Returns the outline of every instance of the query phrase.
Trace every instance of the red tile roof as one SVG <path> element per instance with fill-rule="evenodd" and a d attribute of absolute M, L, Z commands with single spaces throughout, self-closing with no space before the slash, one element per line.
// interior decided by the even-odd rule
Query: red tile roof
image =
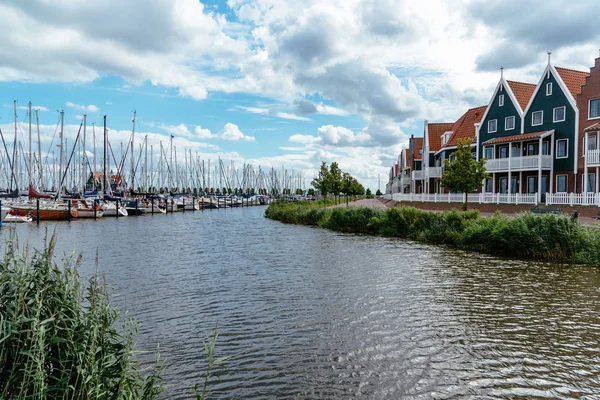
<path fill-rule="evenodd" d="M 420 160 L 422 159 L 422 155 L 420 151 L 423 147 L 423 138 L 413 138 L 414 148 L 413 160 Z"/>
<path fill-rule="evenodd" d="M 470 109 L 455 122 L 451 130 L 454 132 L 452 136 L 445 147 L 456 146 L 460 140 L 468 140 L 475 141 L 476 136 L 475 123 L 480 122 L 487 107 L 488 106 L 482 106 Z"/>
<path fill-rule="evenodd" d="M 586 77 L 589 76 L 589 72 L 578 71 L 559 67 L 554 67 L 575 99 L 581 90 L 581 86 L 586 83 Z"/>
<path fill-rule="evenodd" d="M 436 152 L 441 149 L 441 136 L 444 132 L 451 131 L 453 123 L 428 123 L 428 131 L 429 151 L 433 151 Z"/>
<path fill-rule="evenodd" d="M 539 131 L 541 132 L 536 132 L 524 134 L 520 134 L 511 136 L 500 137 L 491 139 L 483 143 L 485 145 L 513 142 L 516 141 L 528 140 L 532 139 L 539 138 L 543 135 L 549 131 Z"/>
<path fill-rule="evenodd" d="M 507 82 L 516 98 L 522 111 L 526 108 L 535 90 L 536 86 L 535 84 L 513 81 L 508 80 Z"/>

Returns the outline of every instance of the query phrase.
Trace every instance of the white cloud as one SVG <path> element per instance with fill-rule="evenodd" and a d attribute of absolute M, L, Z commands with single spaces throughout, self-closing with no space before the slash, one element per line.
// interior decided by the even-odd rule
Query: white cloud
<path fill-rule="evenodd" d="M 48 108 L 43 106 L 33 105 L 32 106 L 32 111 L 39 110 L 37 111 L 47 112 L 48 110 Z M 23 110 L 27 110 L 30 108 L 27 106 L 19 106 L 18 109 Z"/>
<path fill-rule="evenodd" d="M 208 129 L 203 128 L 200 126 L 196 126 L 194 130 L 194 132 L 197 138 L 202 139 L 210 139 L 217 138 L 218 136 L 211 133 L 212 132 Z"/>
<path fill-rule="evenodd" d="M 234 141 L 242 140 L 249 141 L 254 141 L 256 137 L 244 135 L 236 124 L 228 123 L 224 127 L 224 129 L 220 135 L 220 138 L 225 140 Z"/>
<path fill-rule="evenodd" d="M 257 107 L 237 106 L 238 108 L 254 114 L 258 114 L 263 115 L 272 116 L 284 119 L 302 121 L 312 121 L 308 118 L 299 116 L 285 112 L 278 111 L 274 109 L 263 108 Z"/>
<path fill-rule="evenodd" d="M 66 106 L 74 109 L 80 111 L 90 113 L 99 112 L 100 108 L 93 104 L 87 105 L 88 106 L 76 104 L 69 101 L 66 101 Z"/>
<path fill-rule="evenodd" d="M 303 144 L 312 144 L 316 143 L 320 141 L 320 138 L 310 135 L 299 134 L 295 134 L 289 137 L 289 141 L 296 143 Z"/>

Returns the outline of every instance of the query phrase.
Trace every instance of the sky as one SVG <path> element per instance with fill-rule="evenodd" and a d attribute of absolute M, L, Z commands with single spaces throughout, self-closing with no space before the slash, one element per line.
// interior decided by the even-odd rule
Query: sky
<path fill-rule="evenodd" d="M 553 65 L 582 70 L 589 69 L 600 48 L 600 32 L 589 16 L 600 15 L 600 1 L 582 0 L 576 2 L 511 0 L 499 2 L 480 1 L 398 0 L 202 0 L 3 0 L 0 8 L 0 127 L 9 141 L 13 138 L 13 100 L 17 100 L 18 136 L 25 138 L 28 101 L 38 110 L 43 152 L 50 153 L 54 147 L 60 110 L 65 110 L 65 137 L 74 139 L 84 113 L 89 125 L 100 126 L 106 114 L 111 144 L 127 143 L 136 110 L 136 139 L 141 140 L 147 135 L 149 144 L 166 144 L 172 134 L 178 151 L 189 148 L 203 159 L 233 161 L 241 167 L 244 162 L 302 172 L 307 186 L 321 162 L 338 162 L 341 168 L 357 177 L 367 187 L 377 190 L 379 177 L 383 191 L 389 170 L 411 134 L 422 136 L 423 121 L 452 122 L 469 108 L 488 104 L 503 65 L 507 79 L 537 83 L 551 50 Z"/>

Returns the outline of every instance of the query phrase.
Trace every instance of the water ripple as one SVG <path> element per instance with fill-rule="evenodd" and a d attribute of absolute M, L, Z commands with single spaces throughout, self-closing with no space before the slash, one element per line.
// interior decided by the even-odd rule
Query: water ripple
<path fill-rule="evenodd" d="M 99 266 L 116 294 L 114 300 L 140 321 L 139 346 L 152 351 L 158 345 L 167 365 L 165 399 L 189 399 L 193 385 L 200 382 L 204 366 L 203 341 L 218 322 L 220 330 L 217 353 L 227 358 L 230 374 L 211 386 L 215 399 L 463 399 L 597 398 L 600 388 L 600 274 L 597 268 L 577 267 L 496 258 L 400 240 L 339 234 L 316 228 L 286 225 L 264 219 L 262 208 L 207 212 L 56 224 L 60 251 L 82 250 L 84 257 L 83 274 L 93 273 L 95 248 L 100 252 Z M 44 227 L 17 226 L 20 240 L 41 243 Z M 1 228 L 0 238 L 8 238 L 8 229 Z"/>

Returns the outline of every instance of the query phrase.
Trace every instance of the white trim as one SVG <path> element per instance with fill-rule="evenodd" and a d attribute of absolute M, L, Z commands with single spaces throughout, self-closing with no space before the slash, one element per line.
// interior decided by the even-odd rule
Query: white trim
<path fill-rule="evenodd" d="M 500 107 L 504 106 L 504 95 L 502 94 L 500 95 L 499 96 L 499 105 Z"/>
<path fill-rule="evenodd" d="M 498 83 L 496 87 L 485 111 L 481 119 L 481 124 L 484 123 L 492 106 L 493 106 L 494 100 L 498 92 L 505 90 L 514 106 L 520 118 L 521 124 L 521 128 L 520 133 L 524 132 L 523 131 L 524 123 L 524 112 L 516 98 L 507 80 L 502 76 Z"/>
<path fill-rule="evenodd" d="M 546 96 L 548 96 L 552 95 L 553 91 L 552 82 L 548 82 L 547 84 L 546 82 Z"/>
<path fill-rule="evenodd" d="M 591 106 L 591 101 L 597 100 L 600 101 L 600 97 L 596 98 L 590 99 L 588 101 L 588 120 L 593 120 L 600 119 L 600 115 L 596 117 L 592 117 L 590 116 Z"/>
<path fill-rule="evenodd" d="M 507 116 L 509 117 L 505 117 L 505 122 L 504 129 L 505 131 L 510 130 L 514 130 L 515 128 L 515 124 L 516 120 L 515 116 Z M 512 128 L 507 128 L 507 122 L 511 117 L 513 121 L 513 125 Z"/>
<path fill-rule="evenodd" d="M 543 125 L 543 110 L 538 110 L 540 111 L 536 111 L 532 112 L 531 118 L 532 118 L 531 122 L 531 126 L 538 126 Z M 541 113 L 542 117 L 541 118 L 541 122 L 538 124 L 534 124 L 534 115 L 537 113 Z"/>
<path fill-rule="evenodd" d="M 556 175 L 555 176 L 555 189 L 556 193 L 567 193 L 568 191 L 568 174 L 558 174 Z M 558 178 L 564 176 L 565 178 L 565 191 L 563 192 L 558 190 Z"/>
<path fill-rule="evenodd" d="M 563 159 L 568 158 L 569 143 L 569 139 L 567 138 L 563 138 L 565 139 L 556 139 L 556 150 L 557 148 L 556 155 L 556 159 Z M 565 156 L 558 156 L 559 150 L 558 142 L 566 141 L 566 143 Z"/>
<path fill-rule="evenodd" d="M 496 133 L 497 131 L 497 119 L 493 119 L 488 121 L 487 132 L 488 134 L 492 133 Z M 490 125 L 491 122 L 493 122 L 495 123 L 495 127 L 493 131 L 491 130 Z"/>
<path fill-rule="evenodd" d="M 566 106 L 558 106 L 560 107 L 555 107 L 553 110 L 553 123 L 564 122 L 566 119 Z M 564 110 L 563 115 L 563 119 L 559 120 L 555 119 L 556 115 L 556 110 L 561 109 L 561 108 Z"/>

